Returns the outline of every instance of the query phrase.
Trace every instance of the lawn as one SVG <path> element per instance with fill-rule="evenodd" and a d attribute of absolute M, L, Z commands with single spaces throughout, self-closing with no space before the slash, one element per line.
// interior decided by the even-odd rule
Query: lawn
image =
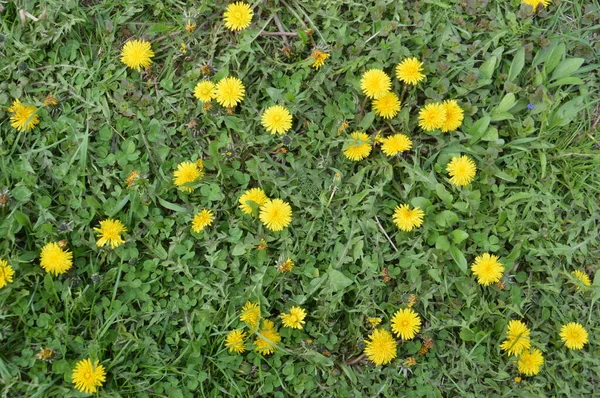
<path fill-rule="evenodd" d="M 228 1 L 20 0 L 0 3 L 0 388 L 4 397 L 430 397 L 600 397 L 600 240 L 600 2 L 552 0 L 536 9 L 517 0 L 338 1 L 250 0 L 250 7 L 231 11 Z M 397 66 L 408 59 L 422 69 L 407 71 Z"/>

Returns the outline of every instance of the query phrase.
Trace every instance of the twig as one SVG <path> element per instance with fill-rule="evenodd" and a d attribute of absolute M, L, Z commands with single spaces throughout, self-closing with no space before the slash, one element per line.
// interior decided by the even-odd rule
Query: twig
<path fill-rule="evenodd" d="M 366 355 L 364 353 L 359 356 L 355 358 L 354 359 L 347 362 L 347 365 L 353 365 L 364 360 L 366 357 Z"/>
<path fill-rule="evenodd" d="M 274 13 L 273 16 L 274 21 L 280 33 L 287 33 L 283 27 L 278 17 L 277 13 Z M 287 39 L 285 35 L 282 36 L 285 46 L 289 48 L 289 44 Z"/>
<path fill-rule="evenodd" d="M 380 229 L 383 233 L 396 252 L 398 252 L 398 250 L 382 226 L 377 216 L 375 216 L 375 219 Z"/>
<path fill-rule="evenodd" d="M 259 33 L 259 35 L 264 36 L 282 36 L 295 37 L 299 35 L 295 32 L 270 32 L 264 31 Z"/>

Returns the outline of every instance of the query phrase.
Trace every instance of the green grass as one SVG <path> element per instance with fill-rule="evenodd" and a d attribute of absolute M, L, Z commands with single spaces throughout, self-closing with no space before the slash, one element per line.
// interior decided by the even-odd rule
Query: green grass
<path fill-rule="evenodd" d="M 255 2 L 252 27 L 236 35 L 226 30 L 220 18 L 227 2 L 30 0 L 5 3 L 0 24 L 0 186 L 10 191 L 10 202 L 0 209 L 0 256 L 15 268 L 15 281 L 0 290 L 0 386 L 6 396 L 49 397 L 82 396 L 71 385 L 71 369 L 80 358 L 98 358 L 107 369 L 107 381 L 97 395 L 130 397 L 265 396 L 353 397 L 600 396 L 600 334 L 599 213 L 600 6 L 598 1 L 556 1 L 535 16 L 517 1 L 327 2 L 275 1 Z M 425 61 L 427 81 L 405 92 L 401 114 L 387 123 L 361 107 L 360 74 L 376 66 L 391 74 L 397 62 L 411 54 Z M 377 367 L 359 358 L 371 329 L 366 317 L 381 317 L 387 329 L 391 315 L 415 293 L 424 328 L 415 340 L 399 344 L 398 357 L 391 365 Z M 283 343 L 273 356 L 229 354 L 223 343 L 226 332 L 240 326 L 240 309 L 246 301 L 260 302 L 263 314 L 277 321 Z M 402 157 L 386 158 L 377 147 L 363 162 L 349 162 L 341 153 L 347 134 L 337 135 L 343 121 L 353 130 L 407 133 L 415 148 Z M 248 95 L 231 116 L 216 107 L 206 113 L 192 94 L 203 62 L 214 66 L 213 82 L 228 74 L 243 79 Z M 270 232 L 236 208 L 243 190 L 256 186 L 292 204 L 294 221 L 283 233 Z M 542 350 L 546 361 L 539 374 L 516 384 L 517 366 L 499 348 L 510 319 L 523 319 L 532 330 L 533 346 Z M 417 127 L 418 108 L 427 102 L 455 98 L 465 110 L 464 124 L 457 132 L 427 134 Z M 39 268 L 39 251 L 45 243 L 64 239 L 74 254 L 74 270 L 54 278 Z M 151 72 L 143 75 L 125 68 L 118 55 L 124 42 L 131 37 L 148 39 L 156 54 Z M 483 251 L 498 255 L 506 267 L 505 288 L 479 286 L 467 267 Z M 207 175 L 192 195 L 174 188 L 171 176 L 178 162 L 203 158 Z M 268 135 L 260 124 L 261 111 L 275 102 L 287 106 L 294 115 L 294 127 L 286 137 Z M 477 162 L 478 176 L 469 187 L 458 189 L 449 184 L 444 166 L 456 154 L 468 154 Z M 97 249 L 94 228 L 106 217 L 118 218 L 128 227 L 127 243 L 115 250 Z M 32 132 L 20 133 L 11 127 L 7 110 L 14 98 L 39 107 L 41 122 Z M 423 226 L 410 233 L 400 232 L 391 221 L 394 206 L 403 203 L 421 206 L 426 214 Z M 561 324 L 580 321 L 590 333 L 590 343 L 581 351 L 567 351 L 558 335 Z M 298 304 L 310 313 L 303 331 L 283 329 L 277 315 Z M 190 232 L 192 214 L 205 207 L 216 212 L 215 224 L 199 235 Z M 300 33 L 287 39 L 291 55 L 285 56 L 283 38 L 259 35 L 260 30 L 275 31 L 274 11 L 287 31 Z M 316 73 L 306 58 L 317 44 L 332 55 Z M 570 273 L 577 268 L 589 273 L 594 287 L 578 291 Z M 291 274 L 279 274 L 275 265 L 290 256 L 297 265 Z M 51 363 L 35 359 L 41 347 L 50 347 L 57 355 Z M 144 177 L 129 189 L 124 179 L 135 169 Z M 424 338 L 433 338 L 434 346 L 424 357 L 418 354 Z M 47 93 L 61 100 L 56 109 L 42 106 Z M 21 24 L 19 9 L 44 18 Z M 189 16 L 199 25 L 193 34 L 183 30 Z M 418 364 L 407 368 L 402 362 L 412 355 Z M 268 249 L 256 251 L 262 237 L 268 241 Z M 403 87 L 393 78 L 393 90 L 399 94 Z M 189 52 L 181 55 L 180 42 L 186 42 Z M 384 267 L 392 280 L 382 280 Z"/>

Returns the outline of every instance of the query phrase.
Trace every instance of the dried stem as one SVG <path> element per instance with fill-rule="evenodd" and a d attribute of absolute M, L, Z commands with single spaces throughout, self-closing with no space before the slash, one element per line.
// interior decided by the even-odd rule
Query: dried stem
<path fill-rule="evenodd" d="M 375 219 L 380 229 L 383 233 L 396 252 L 398 252 L 398 250 L 397 248 L 388 235 L 381 224 L 377 216 L 375 216 Z"/>

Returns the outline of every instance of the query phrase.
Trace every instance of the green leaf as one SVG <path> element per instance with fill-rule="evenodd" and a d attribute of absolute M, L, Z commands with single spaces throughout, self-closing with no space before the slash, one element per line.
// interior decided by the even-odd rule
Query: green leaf
<path fill-rule="evenodd" d="M 513 59 L 509 70 L 508 81 L 514 82 L 521 72 L 524 66 L 525 56 L 525 50 L 522 46 Z"/>
<path fill-rule="evenodd" d="M 372 125 L 375 118 L 375 112 L 368 112 L 361 121 L 359 125 L 359 127 L 361 131 L 365 131 Z"/>
<path fill-rule="evenodd" d="M 436 248 L 441 250 L 446 251 L 450 249 L 450 243 L 447 237 L 443 235 L 437 237 L 436 244 L 435 243 Z"/>
<path fill-rule="evenodd" d="M 158 198 L 158 202 L 164 207 L 170 210 L 177 212 L 187 212 L 189 211 L 185 208 L 181 206 L 167 201 L 159 197 Z"/>
<path fill-rule="evenodd" d="M 504 97 L 497 107 L 496 107 L 492 113 L 492 116 L 500 114 L 505 113 L 513 107 L 516 103 L 516 99 L 514 94 L 513 93 L 509 93 L 504 96 Z"/>
<path fill-rule="evenodd" d="M 337 270 L 330 268 L 328 272 L 329 276 L 329 286 L 332 291 L 337 292 L 342 290 L 351 285 L 354 282 L 350 278 L 346 277 L 343 273 Z"/>
<path fill-rule="evenodd" d="M 469 237 L 469 234 L 463 230 L 459 229 L 455 229 L 450 235 L 452 239 L 452 241 L 456 244 L 458 244 L 465 240 Z"/>
<path fill-rule="evenodd" d="M 485 63 L 481 65 L 479 70 L 480 72 L 481 77 L 485 79 L 491 79 L 496 66 L 496 61 L 497 61 L 495 56 L 491 56 Z"/>
<path fill-rule="evenodd" d="M 464 274 L 468 274 L 468 267 L 466 259 L 463 253 L 457 247 L 453 246 L 451 246 L 450 251 L 450 253 L 453 259 L 459 267 Z"/>
<path fill-rule="evenodd" d="M 550 80 L 555 81 L 571 75 L 577 72 L 585 60 L 582 58 L 568 58 L 559 63 L 554 72 Z"/>

